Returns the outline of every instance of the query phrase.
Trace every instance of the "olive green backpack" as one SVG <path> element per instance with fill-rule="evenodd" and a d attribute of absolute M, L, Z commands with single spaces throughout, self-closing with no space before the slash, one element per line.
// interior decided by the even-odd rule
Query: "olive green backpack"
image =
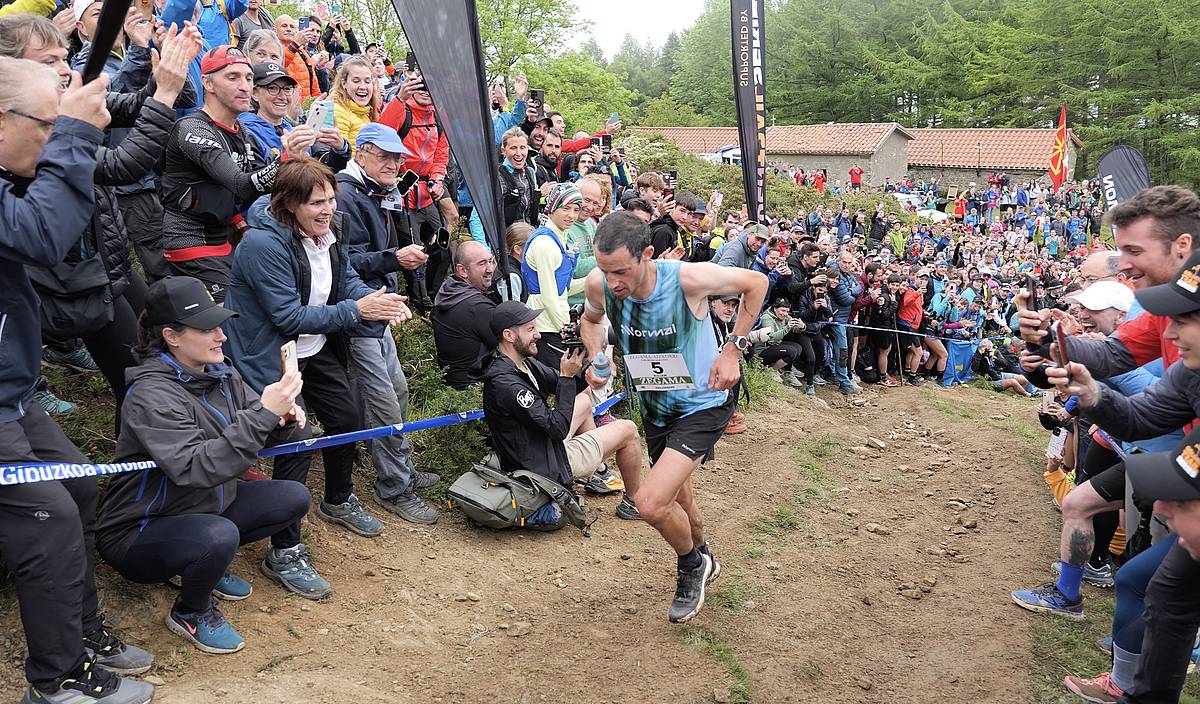
<path fill-rule="evenodd" d="M 539 530 L 556 530 L 568 523 L 582 529 L 589 525 L 582 501 L 577 495 L 553 480 L 527 470 L 519 470 L 510 474 L 500 471 L 496 454 L 490 454 L 458 478 L 447 490 L 448 506 L 460 508 L 467 517 L 481 526 L 497 529 L 525 528 L 528 517 L 553 500 L 561 508 L 562 520 L 556 525 L 529 527 Z"/>

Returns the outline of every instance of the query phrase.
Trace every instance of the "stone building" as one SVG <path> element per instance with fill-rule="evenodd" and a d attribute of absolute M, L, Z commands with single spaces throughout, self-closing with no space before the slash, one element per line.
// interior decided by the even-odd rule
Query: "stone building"
<path fill-rule="evenodd" d="M 908 167 L 914 179 L 940 178 L 941 184 L 967 186 L 970 182 L 984 183 L 991 172 L 1006 172 L 1014 182 L 1035 179 L 1046 175 L 1056 133 L 1055 129 L 997 128 L 965 128 L 959 129 L 918 128 L 909 130 L 915 138 L 908 144 Z M 1079 149 L 1086 146 L 1068 129 L 1067 160 L 1068 166 L 1067 179 L 1071 180 Z"/>

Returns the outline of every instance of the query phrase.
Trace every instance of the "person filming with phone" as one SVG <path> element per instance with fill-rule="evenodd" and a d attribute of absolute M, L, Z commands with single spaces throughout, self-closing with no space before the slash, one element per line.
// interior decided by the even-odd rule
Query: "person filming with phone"
<path fill-rule="evenodd" d="M 122 461 L 154 460 L 158 467 L 112 476 L 98 519 L 97 548 L 106 561 L 127 579 L 145 585 L 177 580 L 180 591 L 166 617 L 167 627 L 206 654 L 236 653 L 246 642 L 224 618 L 212 597 L 233 602 L 251 596 L 251 584 L 228 570 L 239 547 L 279 533 L 306 515 L 312 499 L 304 484 L 285 480 L 240 481 L 262 448 L 288 440 L 307 421 L 303 410 L 295 403 L 304 383 L 298 370 L 285 373 L 258 394 L 247 385 L 225 357 L 221 344 L 226 340 L 221 326 L 237 313 L 217 305 L 197 278 L 170 276 L 150 286 L 147 307 L 138 324 L 140 365 L 129 370 L 130 388 L 125 403 L 116 456 Z"/>

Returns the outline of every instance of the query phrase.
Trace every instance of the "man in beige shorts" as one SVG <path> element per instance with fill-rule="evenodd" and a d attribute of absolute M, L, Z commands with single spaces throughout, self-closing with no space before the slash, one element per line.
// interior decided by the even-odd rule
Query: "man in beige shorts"
<path fill-rule="evenodd" d="M 599 428 L 595 427 L 587 384 L 582 375 L 586 359 L 581 348 L 567 349 L 557 371 L 535 359 L 540 335 L 534 322 L 540 312 L 518 301 L 505 301 L 493 310 L 490 325 L 499 342 L 496 351 L 483 362 L 483 396 L 485 417 L 502 471 L 510 473 L 522 469 L 540 474 L 569 487 L 573 480 L 584 480 L 591 476 L 606 457 L 614 454 L 627 494 L 633 494 L 639 486 L 642 452 L 636 427 L 630 420 L 617 420 Z M 553 407 L 549 401 L 551 395 L 556 398 Z"/>

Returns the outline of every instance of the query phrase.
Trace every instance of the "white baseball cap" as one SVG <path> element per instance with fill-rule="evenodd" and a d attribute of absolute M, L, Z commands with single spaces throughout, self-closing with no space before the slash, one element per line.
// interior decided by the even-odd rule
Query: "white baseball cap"
<path fill-rule="evenodd" d="M 1091 311 L 1099 311 L 1112 308 L 1125 312 L 1129 311 L 1135 299 L 1133 291 L 1123 284 L 1113 281 L 1100 281 L 1092 284 L 1085 289 L 1068 297 L 1067 302 L 1074 302 Z"/>
<path fill-rule="evenodd" d="M 95 4 L 99 0 L 74 0 L 72 7 L 74 16 L 77 22 L 81 21 L 82 17 L 86 11 L 91 5 Z"/>

